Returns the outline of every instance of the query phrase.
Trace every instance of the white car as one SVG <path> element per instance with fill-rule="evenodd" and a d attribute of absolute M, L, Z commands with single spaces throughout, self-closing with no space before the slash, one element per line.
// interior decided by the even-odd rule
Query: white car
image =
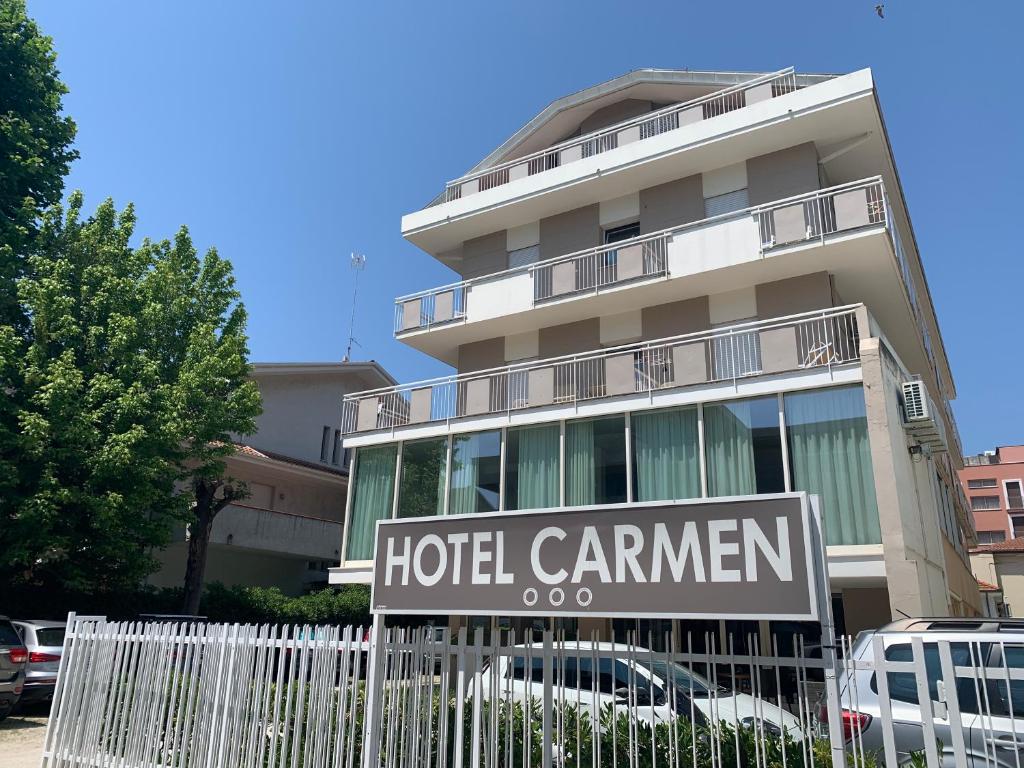
<path fill-rule="evenodd" d="M 721 722 L 748 727 L 757 726 L 778 737 L 784 729 L 795 741 L 804 738 L 799 718 L 767 701 L 713 684 L 681 664 L 666 661 L 663 655 L 633 645 L 582 642 L 567 642 L 554 654 L 553 671 L 555 682 L 554 700 L 587 711 L 599 711 L 611 703 L 624 712 L 632 710 L 639 720 L 661 722 L 677 717 L 690 718 L 692 713 L 698 722 Z M 486 699 L 491 698 L 490 687 L 497 683 L 496 698 L 522 703 L 531 698 L 541 700 L 543 693 L 543 670 L 542 649 L 534 645 L 528 655 L 526 646 L 517 646 L 514 655 L 500 657 L 498 671 L 486 667 L 476 682 Z M 594 679 L 595 660 L 599 678 Z M 532 667 L 531 674 L 525 674 L 528 666 Z"/>

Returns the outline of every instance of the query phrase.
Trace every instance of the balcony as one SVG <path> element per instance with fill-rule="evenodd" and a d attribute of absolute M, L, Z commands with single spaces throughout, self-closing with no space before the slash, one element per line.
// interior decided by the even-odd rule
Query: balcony
<path fill-rule="evenodd" d="M 467 240 L 526 224 L 600 200 L 611 199 L 724 166 L 738 158 L 755 157 L 810 141 L 824 147 L 836 147 L 866 134 L 882 136 L 870 70 L 840 76 L 795 74 L 791 69 L 754 78 L 707 95 L 662 109 L 527 155 L 481 169 L 448 183 L 444 191 L 429 206 L 402 216 L 402 233 L 406 239 L 444 261 L 444 256 Z M 854 167 L 887 169 L 884 142 L 870 141 L 858 147 Z"/>
<path fill-rule="evenodd" d="M 876 177 L 709 218 L 666 230 L 398 298 L 395 303 L 395 335 L 418 349 L 453 363 L 451 351 L 462 343 L 589 317 L 608 309 L 596 306 L 596 296 L 629 289 L 629 293 L 616 296 L 617 312 L 707 292 L 702 273 L 729 266 L 755 263 L 767 256 L 807 246 L 825 245 L 829 241 L 891 226 L 883 181 Z M 436 335 L 442 326 L 462 326 L 457 331 Z"/>
<path fill-rule="evenodd" d="M 792 67 L 778 72 L 767 74 L 695 99 L 673 105 L 555 145 L 551 147 L 461 177 L 447 183 L 444 190 L 427 207 L 466 198 L 472 195 L 508 184 L 519 179 L 535 176 L 636 142 L 644 141 L 676 129 L 715 118 L 750 105 L 790 93 L 820 79 L 808 80 L 808 76 L 798 76 Z"/>
<path fill-rule="evenodd" d="M 224 508 L 215 518 L 211 535 L 211 543 L 318 560 L 337 560 L 342 534 L 342 522 L 275 511 L 238 504 L 234 504 Z"/>
<path fill-rule="evenodd" d="M 344 434 L 362 433 L 425 424 L 603 400 L 625 396 L 741 380 L 782 373 L 833 368 L 859 361 L 858 307 L 852 306 L 748 323 L 686 335 L 419 382 L 345 396 L 343 404 L 342 427 Z"/>

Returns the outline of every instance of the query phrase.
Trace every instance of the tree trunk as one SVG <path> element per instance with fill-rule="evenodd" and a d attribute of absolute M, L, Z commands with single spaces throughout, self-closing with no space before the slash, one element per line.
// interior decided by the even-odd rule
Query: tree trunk
<path fill-rule="evenodd" d="M 216 486 L 203 482 L 196 482 L 195 487 L 196 504 L 194 508 L 195 518 L 190 527 L 189 545 L 184 584 L 183 613 L 187 615 L 198 615 L 203 586 L 208 548 L 214 518 L 217 511 L 214 496 Z"/>

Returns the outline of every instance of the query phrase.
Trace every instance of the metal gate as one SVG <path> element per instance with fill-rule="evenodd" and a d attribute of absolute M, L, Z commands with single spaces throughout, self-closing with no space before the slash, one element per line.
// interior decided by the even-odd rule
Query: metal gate
<path fill-rule="evenodd" d="M 1006 631 L 1004 640 L 934 641 L 919 636 L 873 635 L 850 647 L 850 637 L 838 641 L 843 662 L 834 668 L 802 634 L 727 634 L 716 632 L 578 639 L 550 632 L 450 632 L 447 627 L 380 628 L 376 647 L 361 628 L 134 623 L 71 618 L 44 750 L 42 766 L 346 768 L 444 768 L 619 767 L 758 766 L 1020 766 L 1024 755 L 1024 635 Z M 828 680 L 835 673 L 835 708 L 828 707 Z"/>

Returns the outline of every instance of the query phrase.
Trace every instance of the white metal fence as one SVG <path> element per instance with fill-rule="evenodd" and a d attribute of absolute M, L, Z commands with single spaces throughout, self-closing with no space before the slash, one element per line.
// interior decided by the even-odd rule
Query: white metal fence
<path fill-rule="evenodd" d="M 859 334 L 855 307 L 844 307 L 736 325 L 708 331 L 545 360 L 348 395 L 342 402 L 342 429 L 345 434 L 436 421 L 640 393 L 707 382 L 731 381 L 764 374 L 845 364 L 859 360 Z"/>
<path fill-rule="evenodd" d="M 926 635 L 876 634 L 851 647 L 849 637 L 839 641 L 845 660 L 833 667 L 829 651 L 797 634 L 760 628 L 744 633 L 654 631 L 583 640 L 550 631 L 449 632 L 447 626 L 384 630 L 376 654 L 355 628 L 90 622 L 70 623 L 41 765 L 140 768 L 202 766 L 461 768 L 597 767 L 772 766 L 1020 766 L 1024 749 L 1024 633 L 1002 639 L 930 641 Z M 828 706 L 829 679 L 835 679 L 835 702 Z"/>

